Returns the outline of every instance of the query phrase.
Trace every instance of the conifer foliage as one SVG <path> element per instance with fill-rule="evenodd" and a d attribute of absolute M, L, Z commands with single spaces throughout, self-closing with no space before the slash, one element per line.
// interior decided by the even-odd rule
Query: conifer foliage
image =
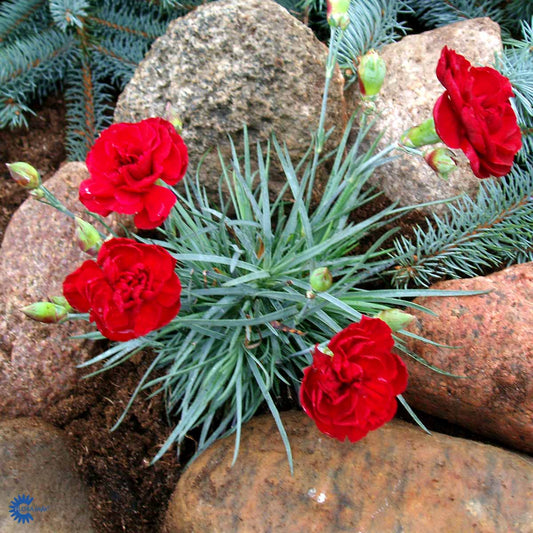
<path fill-rule="evenodd" d="M 201 0 L 189 0 L 185 3 L 174 0 L 8 0 L 0 3 L 0 128 L 25 126 L 33 104 L 59 88 L 64 89 L 67 105 L 68 128 L 66 141 L 69 158 L 75 160 L 83 159 L 100 131 L 111 123 L 110 95 L 123 89 L 154 40 L 164 33 L 169 22 L 205 2 Z M 286 0 L 279 2 L 286 7 L 296 9 L 298 0 Z"/>
<path fill-rule="evenodd" d="M 67 105 L 68 124 L 67 143 L 70 159 L 83 159 L 96 136 L 110 121 L 109 95 L 114 88 L 121 89 L 131 77 L 136 66 L 148 49 L 153 40 L 164 32 L 169 20 L 184 13 L 184 8 L 166 8 L 135 0 L 91 2 L 86 0 L 9 0 L 0 5 L 0 128 L 27 125 L 27 115 L 32 112 L 30 105 L 59 88 L 64 88 Z"/>

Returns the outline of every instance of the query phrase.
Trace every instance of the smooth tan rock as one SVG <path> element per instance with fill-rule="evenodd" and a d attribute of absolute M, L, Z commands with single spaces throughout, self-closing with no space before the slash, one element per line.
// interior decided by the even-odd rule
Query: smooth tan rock
<path fill-rule="evenodd" d="M 432 364 L 448 372 L 467 377 L 463 380 L 438 374 L 406 357 L 409 373 L 409 383 L 405 396 L 413 407 L 441 417 L 523 451 L 533 452 L 533 345 L 531 336 L 533 329 L 533 263 L 524 263 L 485 277 L 440 282 L 431 287 L 440 290 L 472 290 L 491 291 L 486 294 L 471 296 L 415 299 L 417 303 L 438 313 L 438 317 L 415 311 L 418 321 L 408 328 L 413 332 L 439 343 L 456 347 L 452 349 L 441 348 L 414 340 L 408 343 L 409 348 Z"/>
<path fill-rule="evenodd" d="M 501 51 L 502 45 L 499 25 L 487 18 L 480 18 L 460 22 L 419 34 L 406 36 L 398 42 L 383 47 L 380 53 L 386 63 L 387 73 L 383 87 L 376 101 L 378 116 L 375 128 L 386 133 L 379 143 L 380 148 L 399 141 L 403 132 L 431 117 L 435 102 L 445 90 L 438 80 L 435 71 L 444 44 L 465 56 L 475 66 L 489 66 L 494 63 L 495 53 Z M 458 149 L 459 168 L 451 174 L 448 180 L 443 180 L 428 166 L 422 158 L 395 151 L 398 158 L 375 171 L 369 182 L 385 192 L 391 200 L 399 201 L 401 205 L 412 205 L 428 201 L 443 200 L 465 192 L 474 197 L 480 182 L 471 171 L 467 158 Z M 358 84 L 353 84 L 345 95 L 349 109 L 354 109 L 359 102 Z M 445 210 L 444 206 L 430 206 L 427 210 L 437 212 Z"/>
<path fill-rule="evenodd" d="M 438 434 L 430 436 L 410 424 L 393 421 L 356 443 L 340 443 L 321 434 L 310 419 L 301 412 L 284 413 L 283 419 L 294 453 L 294 476 L 290 475 L 284 448 L 271 416 L 256 417 L 243 428 L 239 458 L 231 468 L 234 436 L 217 442 L 199 457 L 183 474 L 171 499 L 164 529 L 165 533 L 264 532 L 318 533 L 351 532 L 379 533 L 396 531 L 415 532 L 530 532 L 533 521 L 533 466 L 528 458 L 491 446 Z"/>
<path fill-rule="evenodd" d="M 69 392 L 77 380 L 76 365 L 88 357 L 88 345 L 85 341 L 71 339 L 71 335 L 94 329 L 81 321 L 59 325 L 44 325 L 29 319 L 19 310 L 24 306 L 62 294 L 62 283 L 65 276 L 76 269 L 89 257 L 78 249 L 74 239 L 74 222 L 64 214 L 29 197 L 15 213 L 6 231 L 0 252 L 0 414 L 12 417 L 42 413 L 49 405 Z M 68 163 L 44 184 L 71 210 L 79 214 L 85 209 L 77 200 L 79 182 L 89 177 L 85 163 Z"/>
<path fill-rule="evenodd" d="M 246 124 L 250 133 L 252 161 L 256 160 L 256 140 L 267 140 L 273 130 L 286 145 L 296 164 L 305 153 L 311 141 L 311 135 L 318 125 L 325 77 L 324 71 L 327 49 L 308 28 L 273 0 L 224 0 L 205 4 L 170 24 L 165 35 L 156 40 L 119 98 L 114 115 L 115 122 L 136 121 L 152 116 L 165 116 L 166 105 L 170 104 L 183 123 L 182 135 L 189 149 L 190 171 L 193 176 L 200 160 L 205 154 L 199 180 L 217 200 L 221 167 L 216 147 L 220 146 L 226 165 L 231 165 L 231 152 L 228 135 L 242 145 L 242 127 Z M 337 67 L 331 85 L 326 130 L 336 125 L 330 146 L 341 137 L 347 119 L 343 94 L 344 79 Z M 286 181 L 273 154 L 270 184 L 275 191 Z"/>
<path fill-rule="evenodd" d="M 0 422 L 0 499 L 3 503 L 0 507 L 0 532 L 5 533 L 17 533 L 25 531 L 44 533 L 93 533 L 89 510 L 88 493 L 77 474 L 62 432 L 50 425 L 36 419 L 20 419 Z M 33 500 L 30 505 L 41 510 L 30 512 L 33 520 L 25 519 L 21 522 L 15 520 L 9 511 L 9 504 L 19 495 L 29 495 Z M 27 514 L 22 507 L 14 507 L 13 512 L 19 511 L 22 517 Z"/>

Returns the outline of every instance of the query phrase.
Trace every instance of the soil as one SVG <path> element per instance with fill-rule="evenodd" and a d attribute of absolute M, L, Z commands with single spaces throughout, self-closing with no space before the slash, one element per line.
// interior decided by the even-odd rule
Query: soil
<path fill-rule="evenodd" d="M 163 398 L 159 395 L 149 400 L 147 392 L 140 394 L 123 422 L 115 432 L 109 431 L 122 413 L 151 359 L 148 353 L 88 380 L 81 380 L 76 390 L 46 413 L 45 419 L 56 426 L 64 429 L 70 440 L 71 448 L 80 475 L 89 488 L 95 530 L 100 533 L 114 533 L 129 531 L 152 533 L 159 530 L 172 491 L 177 483 L 183 466 L 194 452 L 194 440 L 187 441 L 183 448 L 180 462 L 174 452 L 169 452 L 153 466 L 150 462 L 171 431 L 165 413 Z M 57 95 L 47 99 L 30 121 L 29 130 L 21 128 L 14 131 L 0 131 L 0 174 L 2 193 L 0 200 L 0 241 L 12 214 L 28 195 L 14 183 L 3 163 L 23 160 L 34 165 L 45 180 L 57 170 L 66 157 L 64 146 L 65 108 L 63 99 Z M 433 428 L 443 432 L 468 437 L 470 433 L 428 416 L 421 416 Z M 387 206 L 389 202 L 384 196 L 357 211 L 356 218 L 362 220 Z M 416 213 L 400 221 L 402 233 L 408 233 L 421 218 Z M 296 397 L 289 394 L 279 402 L 280 409 L 298 408 Z M 102 345 L 95 347 L 95 354 L 101 352 Z M 363 248 L 372 243 L 360 243 Z M 403 419 L 406 413 L 399 413 Z"/>
<path fill-rule="evenodd" d="M 30 115 L 28 128 L 19 128 L 12 130 L 0 130 L 0 186 L 2 192 L 0 198 L 0 243 L 3 239 L 4 232 L 12 214 L 27 196 L 28 192 L 23 189 L 11 178 L 5 163 L 9 163 L 21 161 L 32 164 L 40 173 L 44 181 L 54 174 L 66 157 L 64 141 L 65 123 L 65 104 L 61 96 L 49 96 L 37 110 L 36 115 Z"/>

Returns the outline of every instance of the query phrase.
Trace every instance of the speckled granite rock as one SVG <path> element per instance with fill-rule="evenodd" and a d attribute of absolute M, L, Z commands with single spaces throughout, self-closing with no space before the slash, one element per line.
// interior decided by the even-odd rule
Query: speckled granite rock
<path fill-rule="evenodd" d="M 327 54 L 327 48 L 315 38 L 312 32 L 273 0 L 224 0 L 206 4 L 170 24 L 165 35 L 156 40 L 118 100 L 114 117 L 116 122 L 135 121 L 151 116 L 164 116 L 167 103 L 171 104 L 183 122 L 183 137 L 189 149 L 190 169 L 193 175 L 201 156 L 209 149 L 220 143 L 226 164 L 231 164 L 231 153 L 228 140 L 228 133 L 239 143 L 242 138 L 242 126 L 247 123 L 254 155 L 256 139 L 266 139 L 273 129 L 287 145 L 296 161 L 305 153 L 311 139 L 311 134 L 318 124 L 324 80 L 324 66 Z M 329 111 L 326 129 L 335 124 L 336 130 L 333 139 L 339 139 L 346 122 L 342 75 L 337 68 L 331 85 Z M 217 150 L 211 150 L 204 161 L 200 178 L 211 192 L 217 192 L 221 172 Z M 273 187 L 282 177 L 273 173 Z"/>
<path fill-rule="evenodd" d="M 356 443 L 341 443 L 320 433 L 311 420 L 302 412 L 288 412 L 282 416 L 294 453 L 294 476 L 290 476 L 285 451 L 271 416 L 257 417 L 244 427 L 239 456 L 235 465 L 231 468 L 234 436 L 217 442 L 199 457 L 183 474 L 171 499 L 164 529 L 165 533 L 188 533 L 289 531 L 293 533 L 352 532 L 379 533 L 396 531 L 441 533 L 476 531 L 491 532 L 502 531 L 529 532 L 533 517 L 533 465 L 527 458 L 495 447 L 438 434 L 428 436 L 416 427 L 404 422 L 393 421 Z"/>
<path fill-rule="evenodd" d="M 383 47 L 381 54 L 387 65 L 387 76 L 376 102 L 377 109 L 380 114 L 376 124 L 377 130 L 385 130 L 385 135 L 378 146 L 383 147 L 399 140 L 403 132 L 431 117 L 434 104 L 444 90 L 437 78 L 435 72 L 442 48 L 446 45 L 464 56 L 474 65 L 493 65 L 495 53 L 502 49 L 499 25 L 487 18 L 463 21 L 419 34 L 406 36 L 399 42 Z M 399 152 L 394 152 L 399 158 L 377 169 L 369 181 L 382 190 L 390 199 L 399 201 L 401 205 L 411 205 L 428 201 L 442 200 L 464 192 L 474 196 L 479 187 L 479 180 L 472 174 L 467 158 L 458 150 L 459 168 L 451 174 L 448 181 L 439 178 L 422 159 Z M 347 106 L 353 110 L 359 101 L 357 84 L 352 84 L 346 95 Z M 446 208 L 440 206 L 432 206 L 426 210 L 439 212 Z"/>
<path fill-rule="evenodd" d="M 437 298 L 420 298 L 415 301 L 439 314 L 438 318 L 415 311 L 418 321 L 408 328 L 415 333 L 446 345 L 456 346 L 458 349 L 446 349 L 415 341 L 408 343 L 409 348 L 434 365 L 456 375 L 465 375 L 467 379 L 450 378 L 439 374 L 405 357 L 409 372 L 409 383 L 405 396 L 413 407 L 446 419 L 521 450 L 533 453 L 533 346 L 531 335 L 533 328 L 533 262 L 514 266 L 486 277 L 440 282 L 431 287 L 441 290 L 490 290 L 488 294 L 472 296 Z"/>
<path fill-rule="evenodd" d="M 61 431 L 39 420 L 22 418 L 13 420 L 0 422 L 0 502 L 0 530 L 4 533 L 12 533 L 26 531 L 45 533 L 93 533 L 89 509 L 87 489 L 79 479 Z M 22 523 L 15 521 L 9 511 L 9 504 L 19 495 L 28 495 L 34 499 L 29 505 L 42 510 L 30 512 L 33 519 Z M 17 507 L 22 516 L 26 515 L 23 507 Z"/>
<path fill-rule="evenodd" d="M 44 325 L 27 318 L 20 312 L 20 308 L 55 295 L 62 295 L 62 281 L 66 275 L 77 268 L 88 257 L 79 250 L 74 241 L 74 224 L 69 218 L 29 197 L 15 213 L 6 231 L 0 252 L 0 415 L 21 416 L 41 413 L 50 404 L 68 393 L 76 381 L 76 365 L 89 355 L 84 341 L 70 339 L 71 335 L 87 331 L 86 322 L 76 322 L 60 325 Z M 79 182 L 89 177 L 84 163 L 67 163 L 45 185 L 72 210 L 79 213 L 83 211 L 83 207 L 77 200 Z"/>

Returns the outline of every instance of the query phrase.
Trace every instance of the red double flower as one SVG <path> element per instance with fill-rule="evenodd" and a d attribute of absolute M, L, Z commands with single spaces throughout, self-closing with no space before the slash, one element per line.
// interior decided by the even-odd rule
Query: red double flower
<path fill-rule="evenodd" d="M 123 341 L 142 336 L 169 323 L 179 313 L 180 305 L 181 284 L 174 270 L 176 262 L 165 249 L 157 245 L 143 244 L 124 238 L 115 238 L 103 243 L 96 261 L 87 260 L 75 271 L 66 277 L 63 284 L 63 293 L 70 305 L 78 311 L 90 313 L 90 320 L 95 322 L 99 331 L 110 340 Z"/>
<path fill-rule="evenodd" d="M 177 199 L 170 189 L 156 183 L 160 180 L 169 185 L 175 185 L 184 177 L 188 163 L 188 152 L 184 142 L 171 123 L 161 118 L 151 118 L 135 123 L 123 123 L 115 124 L 104 130 L 95 142 L 86 159 L 86 163 L 91 177 L 80 184 L 79 199 L 88 210 L 106 216 L 113 212 L 134 215 L 134 224 L 141 229 L 151 229 L 160 225 L 168 216 Z"/>
<path fill-rule="evenodd" d="M 508 173 L 511 169 L 516 154 L 522 146 L 521 135 L 516 116 L 509 99 L 514 95 L 510 81 L 494 69 L 489 67 L 473 67 L 463 56 L 444 46 L 437 68 L 437 77 L 446 90 L 435 104 L 433 112 L 436 132 L 442 140 L 449 148 L 462 150 L 468 158 L 473 172 L 478 178 L 499 177 Z"/>
<path fill-rule="evenodd" d="M 300 399 L 303 409 L 315 422 L 319 430 L 328 435 L 342 441 L 348 438 L 352 443 L 362 438 L 370 431 L 376 429 L 392 419 L 397 409 L 396 396 L 404 391 L 407 385 L 407 370 L 400 358 L 391 351 L 394 345 L 391 328 L 383 321 L 376 318 L 362 317 L 361 322 L 352 324 L 334 336 L 329 343 L 326 350 L 322 350 L 317 346 L 314 352 L 312 365 L 304 369 L 304 376 L 300 391 Z"/>

